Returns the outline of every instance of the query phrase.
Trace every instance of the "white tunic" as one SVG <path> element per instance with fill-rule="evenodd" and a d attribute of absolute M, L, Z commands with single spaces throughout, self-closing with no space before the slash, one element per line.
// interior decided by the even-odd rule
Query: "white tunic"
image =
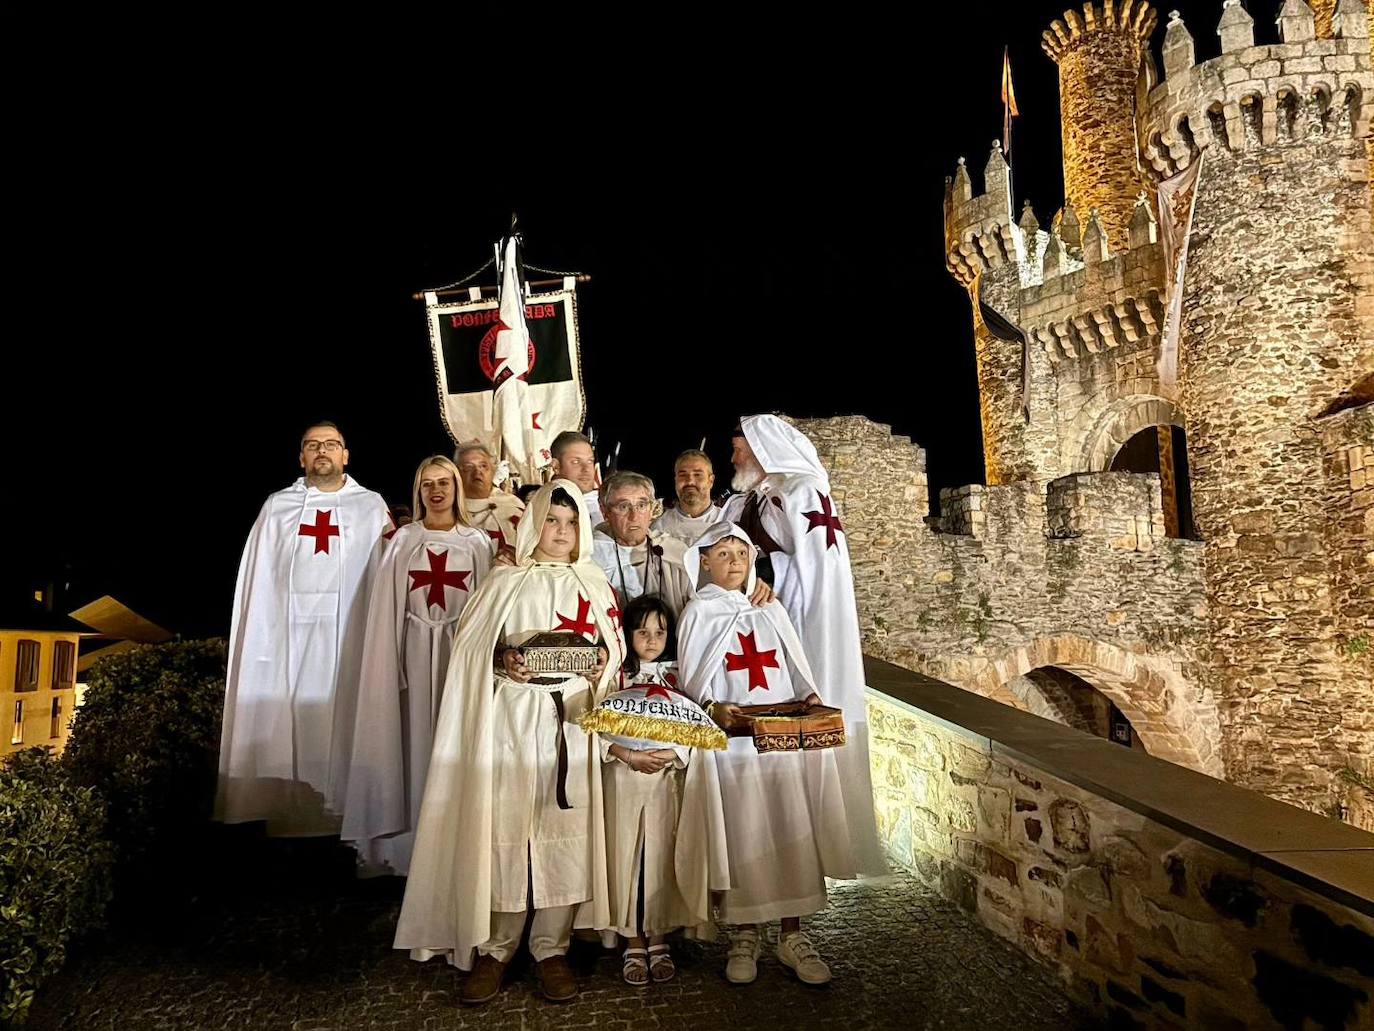
<path fill-rule="evenodd" d="M 676 506 L 668 509 L 650 525 L 653 531 L 665 534 L 690 545 L 707 529 L 722 518 L 722 510 L 719 505 L 711 504 L 701 515 L 694 517 L 687 516 Z"/>
<path fill-rule="evenodd" d="M 231 632 L 215 817 L 227 823 L 267 819 L 269 833 L 289 836 L 336 833 L 342 794 L 335 792 L 349 758 L 368 597 L 368 584 L 390 516 L 382 497 L 347 478 L 338 492 L 322 492 L 300 480 L 267 499 L 250 534 L 240 563 Z"/>
<path fill-rule="evenodd" d="M 482 499 L 465 498 L 465 504 L 470 525 L 485 532 L 499 544 L 514 547 L 517 527 L 525 507 L 518 497 L 494 489 L 489 497 Z"/>
<path fill-rule="evenodd" d="M 730 885 L 721 902 L 720 917 L 726 923 L 755 923 L 813 913 L 826 905 L 826 877 L 853 878 L 856 874 L 845 814 L 845 804 L 834 749 L 759 754 L 750 737 L 731 737 L 727 751 L 708 754 L 715 763 L 723 807 Z M 686 694 L 704 705 L 713 701 L 751 705 L 802 700 L 813 692 L 809 670 L 784 610 L 776 601 L 758 609 L 741 591 L 728 592 L 710 583 L 686 607 L 679 630 L 679 653 Z"/>
<path fill-rule="evenodd" d="M 515 912 L 527 909 L 527 883 L 532 875 L 534 896 L 529 905 L 537 909 L 577 904 L 591 897 L 588 838 L 589 738 L 575 723 L 591 706 L 592 693 L 584 677 L 569 678 L 559 686 L 515 683 L 502 676 L 493 677 L 496 699 L 494 795 L 500 799 L 493 820 L 491 907 L 494 911 Z M 536 564 L 533 582 L 519 595 L 507 618 L 501 640 L 506 647 L 517 646 L 538 632 L 581 627 L 589 641 L 598 637 L 588 601 L 567 563 Z M 560 809 L 556 798 L 558 719 L 551 692 L 562 690 L 568 770 L 566 793 L 571 809 Z"/>
<path fill-rule="evenodd" d="M 639 546 L 631 547 L 619 544 L 611 535 L 607 524 L 602 524 L 594 534 L 594 559 L 602 569 L 616 594 L 622 608 L 643 594 L 655 594 L 661 598 L 676 619 L 691 595 L 693 586 L 684 567 L 685 546 L 679 541 L 664 534 L 651 532 Z"/>
<path fill-rule="evenodd" d="M 655 774 L 640 773 L 609 754 L 609 743 L 603 742 L 602 750 L 607 763 L 602 780 L 605 800 L 608 882 L 613 930 L 626 937 L 664 934 L 694 922 L 678 889 L 674 868 L 675 844 L 684 774 L 694 750 L 679 746 L 663 745 L 677 755 L 673 763 Z M 638 674 L 626 680 L 626 685 L 655 684 L 673 692 L 678 688 L 675 663 L 642 663 Z M 637 923 L 642 863 L 644 907 L 642 926 Z"/>
<path fill-rule="evenodd" d="M 369 872 L 407 873 L 455 629 L 468 599 L 487 573 L 496 547 L 485 531 L 459 525 L 450 530 L 432 530 L 414 522 L 398 530 L 383 553 L 372 590 L 351 764 L 344 805 L 342 839 L 354 842 Z"/>

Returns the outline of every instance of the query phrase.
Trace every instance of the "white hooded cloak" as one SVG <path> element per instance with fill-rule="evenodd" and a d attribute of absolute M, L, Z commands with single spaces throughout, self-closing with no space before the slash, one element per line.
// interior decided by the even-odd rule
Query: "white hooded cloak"
<path fill-rule="evenodd" d="M 466 607 L 456 635 L 419 819 L 408 881 L 394 944 L 421 961 L 440 954 L 462 969 L 470 969 L 475 948 L 492 938 L 492 913 L 576 905 L 575 926 L 602 930 L 609 925 L 600 747 L 575 724 L 579 715 L 602 699 L 616 679 L 625 655 L 613 595 L 601 570 L 591 561 L 591 525 L 575 484 L 559 478 L 535 493 L 517 531 L 516 567 L 495 566 Z M 516 647 L 537 631 L 574 630 L 607 646 L 611 656 L 595 685 L 578 676 L 565 681 L 561 689 L 565 711 L 561 728 L 567 748 L 567 810 L 556 802 L 558 723 L 549 687 L 517 684 L 494 672 L 495 647 Z M 579 542 L 569 563 L 536 563 L 533 555 L 556 488 L 563 488 L 578 506 Z"/>
<path fill-rule="evenodd" d="M 804 434 L 775 415 L 761 415 L 742 418 L 740 427 L 768 478 L 747 494 L 733 497 L 726 502 L 726 518 L 739 523 L 745 505 L 756 505 L 764 528 L 781 549 L 770 556 L 774 571 L 774 588 L 800 637 L 823 700 L 844 711 L 847 740 L 839 755 L 853 850 L 862 876 L 879 876 L 888 870 L 877 832 L 872 795 L 862 649 L 849 555 L 838 506 L 830 496 L 830 482 L 813 444 Z"/>

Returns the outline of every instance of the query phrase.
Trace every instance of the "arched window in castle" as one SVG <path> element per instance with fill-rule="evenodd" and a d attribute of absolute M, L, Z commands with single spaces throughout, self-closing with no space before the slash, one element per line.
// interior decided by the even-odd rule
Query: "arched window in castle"
<path fill-rule="evenodd" d="M 1307 137 L 1319 137 L 1326 132 L 1328 120 L 1330 113 L 1330 94 L 1325 87 L 1318 85 L 1313 88 L 1307 98 L 1307 115 L 1306 133 Z"/>
<path fill-rule="evenodd" d="M 1290 141 L 1296 138 L 1299 109 L 1298 97 L 1295 90 L 1285 86 L 1277 93 L 1276 113 L 1277 133 L 1280 140 Z"/>
<path fill-rule="evenodd" d="M 1185 114 L 1178 118 L 1173 131 L 1186 147 L 1190 160 L 1196 157 L 1198 149 L 1193 131 L 1189 120 Z"/>
<path fill-rule="evenodd" d="M 1358 84 L 1352 83 L 1345 90 L 1340 108 L 1338 129 L 1341 135 L 1348 136 L 1354 136 L 1358 134 L 1361 116 L 1362 98 L 1361 90 Z"/>
<path fill-rule="evenodd" d="M 1110 463 L 1109 470 L 1159 474 L 1166 532 L 1170 538 L 1196 538 L 1191 501 L 1191 485 L 1187 454 L 1186 434 L 1181 426 L 1158 425 L 1141 428 L 1123 444 Z"/>
<path fill-rule="evenodd" d="M 1226 118 L 1220 102 L 1215 102 L 1207 109 L 1207 116 L 1212 135 L 1217 144 L 1221 147 L 1230 149 L 1230 141 L 1226 124 Z"/>
<path fill-rule="evenodd" d="M 1246 149 L 1257 149 L 1261 143 L 1262 99 L 1257 95 L 1250 95 L 1242 98 L 1241 103 L 1241 110 L 1244 144 Z"/>

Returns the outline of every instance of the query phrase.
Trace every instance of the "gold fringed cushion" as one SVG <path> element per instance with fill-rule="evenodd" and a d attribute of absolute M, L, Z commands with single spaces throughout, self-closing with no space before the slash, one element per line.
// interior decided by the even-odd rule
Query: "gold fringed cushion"
<path fill-rule="evenodd" d="M 726 734 L 695 702 L 680 693 L 659 685 L 644 683 L 613 693 L 578 719 L 579 726 L 585 731 L 598 733 L 627 748 L 650 750 L 657 746 L 672 744 L 710 750 L 724 750 L 727 746 Z"/>

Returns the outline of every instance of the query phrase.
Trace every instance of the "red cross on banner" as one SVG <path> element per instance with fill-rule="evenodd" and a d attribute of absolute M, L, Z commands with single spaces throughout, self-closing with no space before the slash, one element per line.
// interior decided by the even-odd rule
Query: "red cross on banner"
<path fill-rule="evenodd" d="M 437 606 L 446 611 L 446 598 L 445 587 L 450 586 L 460 590 L 468 591 L 467 582 L 472 570 L 447 570 L 448 551 L 435 552 L 426 550 L 430 570 L 409 570 L 412 591 L 427 587 L 428 591 L 427 602 L 428 606 Z"/>
<path fill-rule="evenodd" d="M 555 631 L 567 629 L 595 640 L 596 625 L 588 619 L 590 611 L 590 601 L 579 594 L 577 615 L 571 618 L 560 613 L 555 613 L 560 622 L 552 629 Z"/>
<path fill-rule="evenodd" d="M 775 649 L 763 651 L 758 650 L 754 633 L 745 634 L 736 632 L 742 650 L 741 654 L 725 653 L 726 671 L 748 670 L 748 690 L 761 689 L 767 690 L 769 688 L 765 668 L 780 668 Z"/>
<path fill-rule="evenodd" d="M 332 523 L 331 510 L 318 510 L 315 514 L 315 521 L 313 525 L 302 523 L 299 529 L 299 536 L 314 537 L 314 549 L 313 554 L 324 553 L 330 553 L 329 538 L 340 536 L 340 528 Z"/>
<path fill-rule="evenodd" d="M 645 700 L 655 697 L 661 697 L 670 701 L 672 692 L 665 686 L 656 684 L 650 687 L 645 693 Z"/>
<path fill-rule="evenodd" d="M 835 515 L 830 497 L 817 491 L 821 510 L 802 513 L 808 520 L 807 532 L 823 526 L 826 530 L 826 548 L 834 547 L 837 543 L 836 531 L 843 531 L 843 527 L 837 515 Z"/>

